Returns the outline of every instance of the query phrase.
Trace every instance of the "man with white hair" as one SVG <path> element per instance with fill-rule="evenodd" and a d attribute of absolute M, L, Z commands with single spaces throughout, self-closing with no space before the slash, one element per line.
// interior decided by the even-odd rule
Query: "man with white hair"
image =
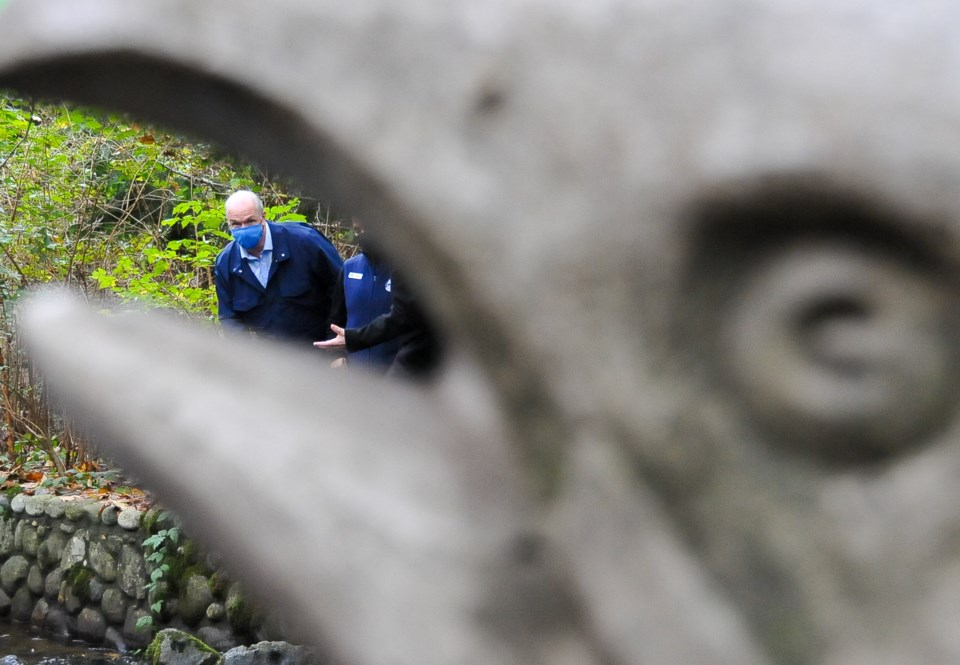
<path fill-rule="evenodd" d="M 246 332 L 284 340 L 309 342 L 327 337 L 326 323 L 330 313 L 331 293 L 342 265 L 342 259 L 333 244 L 317 230 L 302 223 L 273 223 L 266 220 L 262 200 L 250 190 L 238 190 L 227 199 L 225 206 L 227 223 L 233 239 L 217 256 L 215 274 L 219 321 L 226 332 Z"/>

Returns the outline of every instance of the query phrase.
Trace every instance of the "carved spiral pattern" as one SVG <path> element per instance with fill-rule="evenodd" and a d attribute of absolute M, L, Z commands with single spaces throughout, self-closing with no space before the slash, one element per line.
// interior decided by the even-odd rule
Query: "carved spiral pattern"
<path fill-rule="evenodd" d="M 737 391 L 750 416 L 778 441 L 839 463 L 882 458 L 912 445 L 945 424 L 954 402 L 956 328 L 950 289 L 928 273 L 892 254 L 841 240 L 807 240 L 790 243 L 769 255 L 745 275 L 738 293 L 729 301 L 718 328 L 721 372 Z"/>

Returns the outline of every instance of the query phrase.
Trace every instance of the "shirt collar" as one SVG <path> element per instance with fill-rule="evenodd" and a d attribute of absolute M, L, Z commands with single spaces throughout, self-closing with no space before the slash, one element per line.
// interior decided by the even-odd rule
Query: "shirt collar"
<path fill-rule="evenodd" d="M 268 251 L 272 253 L 273 245 L 269 222 L 264 227 L 264 235 L 265 237 L 264 246 L 261 252 L 261 256 Z M 251 254 L 238 243 L 238 246 L 240 250 L 240 254 L 242 258 L 250 260 L 258 260 L 258 257 Z"/>

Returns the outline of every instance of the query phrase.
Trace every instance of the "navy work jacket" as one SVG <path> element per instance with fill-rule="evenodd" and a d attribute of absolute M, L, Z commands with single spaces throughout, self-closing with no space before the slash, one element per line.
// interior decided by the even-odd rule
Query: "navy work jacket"
<path fill-rule="evenodd" d="M 343 293 L 346 309 L 346 328 L 358 328 L 368 324 L 378 317 L 389 312 L 392 300 L 391 289 L 391 274 L 388 265 L 372 262 L 366 254 L 361 253 L 345 261 L 341 275 L 343 286 Z M 383 343 L 349 353 L 349 362 L 378 366 L 386 369 L 392 362 L 400 346 L 401 339 L 395 338 Z"/>
<path fill-rule="evenodd" d="M 281 339 L 303 341 L 323 340 L 330 336 L 326 323 L 330 313 L 331 293 L 342 265 L 342 259 L 333 244 L 318 231 L 302 223 L 268 223 L 273 244 L 272 259 L 267 286 L 263 287 L 241 254 L 236 242 L 232 241 L 221 251 L 216 260 L 215 277 L 218 306 L 218 317 L 225 332 L 249 331 Z"/>
<path fill-rule="evenodd" d="M 419 304 L 406 280 L 394 270 L 391 278 L 392 284 L 391 292 L 392 298 L 390 312 L 376 318 L 368 324 L 359 328 L 345 328 L 346 351 L 352 353 L 395 338 L 400 338 L 400 348 L 389 370 L 388 375 L 416 377 L 426 377 L 438 368 L 443 355 L 443 344 L 425 311 Z"/>

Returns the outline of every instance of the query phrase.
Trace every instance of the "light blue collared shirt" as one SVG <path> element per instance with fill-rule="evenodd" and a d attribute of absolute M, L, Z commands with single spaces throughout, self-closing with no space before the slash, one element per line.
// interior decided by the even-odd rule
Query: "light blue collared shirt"
<path fill-rule="evenodd" d="M 248 265 L 263 287 L 266 287 L 269 277 L 272 260 L 272 252 L 273 248 L 271 235 L 269 225 L 265 224 L 264 227 L 265 240 L 263 249 L 259 257 L 254 256 L 241 246 L 240 251 L 241 257 L 246 260 Z"/>

